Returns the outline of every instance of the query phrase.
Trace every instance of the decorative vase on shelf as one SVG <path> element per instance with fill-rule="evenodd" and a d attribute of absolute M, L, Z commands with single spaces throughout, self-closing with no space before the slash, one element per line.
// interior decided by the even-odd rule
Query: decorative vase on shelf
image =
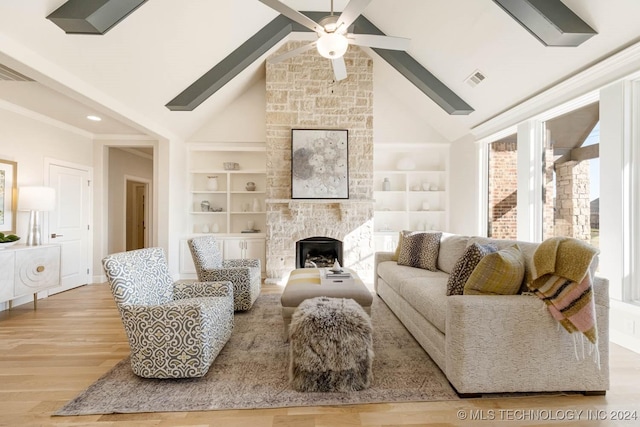
<path fill-rule="evenodd" d="M 246 185 L 246 190 L 249 191 L 255 191 L 256 189 L 256 184 L 253 182 L 247 182 Z"/>
<path fill-rule="evenodd" d="M 209 226 L 205 224 L 205 225 L 202 226 L 202 233 L 209 233 L 210 231 L 210 230 Z"/>
<path fill-rule="evenodd" d="M 383 191 L 390 191 L 390 183 L 389 178 L 385 177 L 383 181 Z"/>
<path fill-rule="evenodd" d="M 252 211 L 255 212 L 260 212 L 260 203 L 257 197 L 253 199 Z"/>
<path fill-rule="evenodd" d="M 211 230 L 212 233 L 218 233 L 219 231 L 219 227 L 218 223 L 213 223 Z"/>
<path fill-rule="evenodd" d="M 218 191 L 219 187 L 218 178 L 218 176 L 208 176 L 207 179 L 207 190 L 212 191 Z"/>
<path fill-rule="evenodd" d="M 210 202 L 206 200 L 205 200 L 200 203 L 200 207 L 202 212 L 209 212 L 210 210 Z"/>

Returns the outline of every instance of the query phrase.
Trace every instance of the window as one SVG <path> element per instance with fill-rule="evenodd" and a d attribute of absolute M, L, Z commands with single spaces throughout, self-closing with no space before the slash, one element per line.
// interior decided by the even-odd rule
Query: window
<path fill-rule="evenodd" d="M 543 239 L 556 236 L 574 237 L 598 246 L 599 240 L 599 103 L 596 102 L 544 122 L 544 147 L 542 159 L 543 167 L 542 215 L 543 221 Z"/>
<path fill-rule="evenodd" d="M 489 144 L 488 149 L 488 196 L 487 233 L 488 237 L 510 239 L 517 239 L 517 134 L 513 134 Z"/>

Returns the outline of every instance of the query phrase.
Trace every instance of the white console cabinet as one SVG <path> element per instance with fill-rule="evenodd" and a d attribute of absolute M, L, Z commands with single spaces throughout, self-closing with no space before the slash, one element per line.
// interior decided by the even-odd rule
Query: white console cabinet
<path fill-rule="evenodd" d="M 48 245 L 34 246 L 16 245 L 0 250 L 0 301 L 8 301 L 11 309 L 13 300 L 26 295 L 33 294 L 34 300 L 34 308 L 37 308 L 37 296 L 38 292 L 60 285 L 60 262 L 61 250 L 59 245 Z"/>

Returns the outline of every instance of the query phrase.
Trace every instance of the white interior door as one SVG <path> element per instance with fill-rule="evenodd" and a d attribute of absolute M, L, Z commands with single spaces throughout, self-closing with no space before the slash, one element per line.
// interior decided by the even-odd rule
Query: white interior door
<path fill-rule="evenodd" d="M 51 289 L 49 293 L 56 293 L 90 283 L 91 257 L 91 191 L 90 170 L 51 163 L 49 167 L 49 185 L 56 189 L 56 205 L 55 210 L 49 213 L 48 230 L 50 242 L 61 245 L 61 286 Z"/>

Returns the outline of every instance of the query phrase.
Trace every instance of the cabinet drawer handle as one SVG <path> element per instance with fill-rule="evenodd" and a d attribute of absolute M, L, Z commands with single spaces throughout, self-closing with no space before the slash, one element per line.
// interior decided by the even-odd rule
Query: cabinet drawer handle
<path fill-rule="evenodd" d="M 39 273 L 43 272 L 45 269 L 45 267 L 41 265 L 37 267 L 36 270 Z"/>

